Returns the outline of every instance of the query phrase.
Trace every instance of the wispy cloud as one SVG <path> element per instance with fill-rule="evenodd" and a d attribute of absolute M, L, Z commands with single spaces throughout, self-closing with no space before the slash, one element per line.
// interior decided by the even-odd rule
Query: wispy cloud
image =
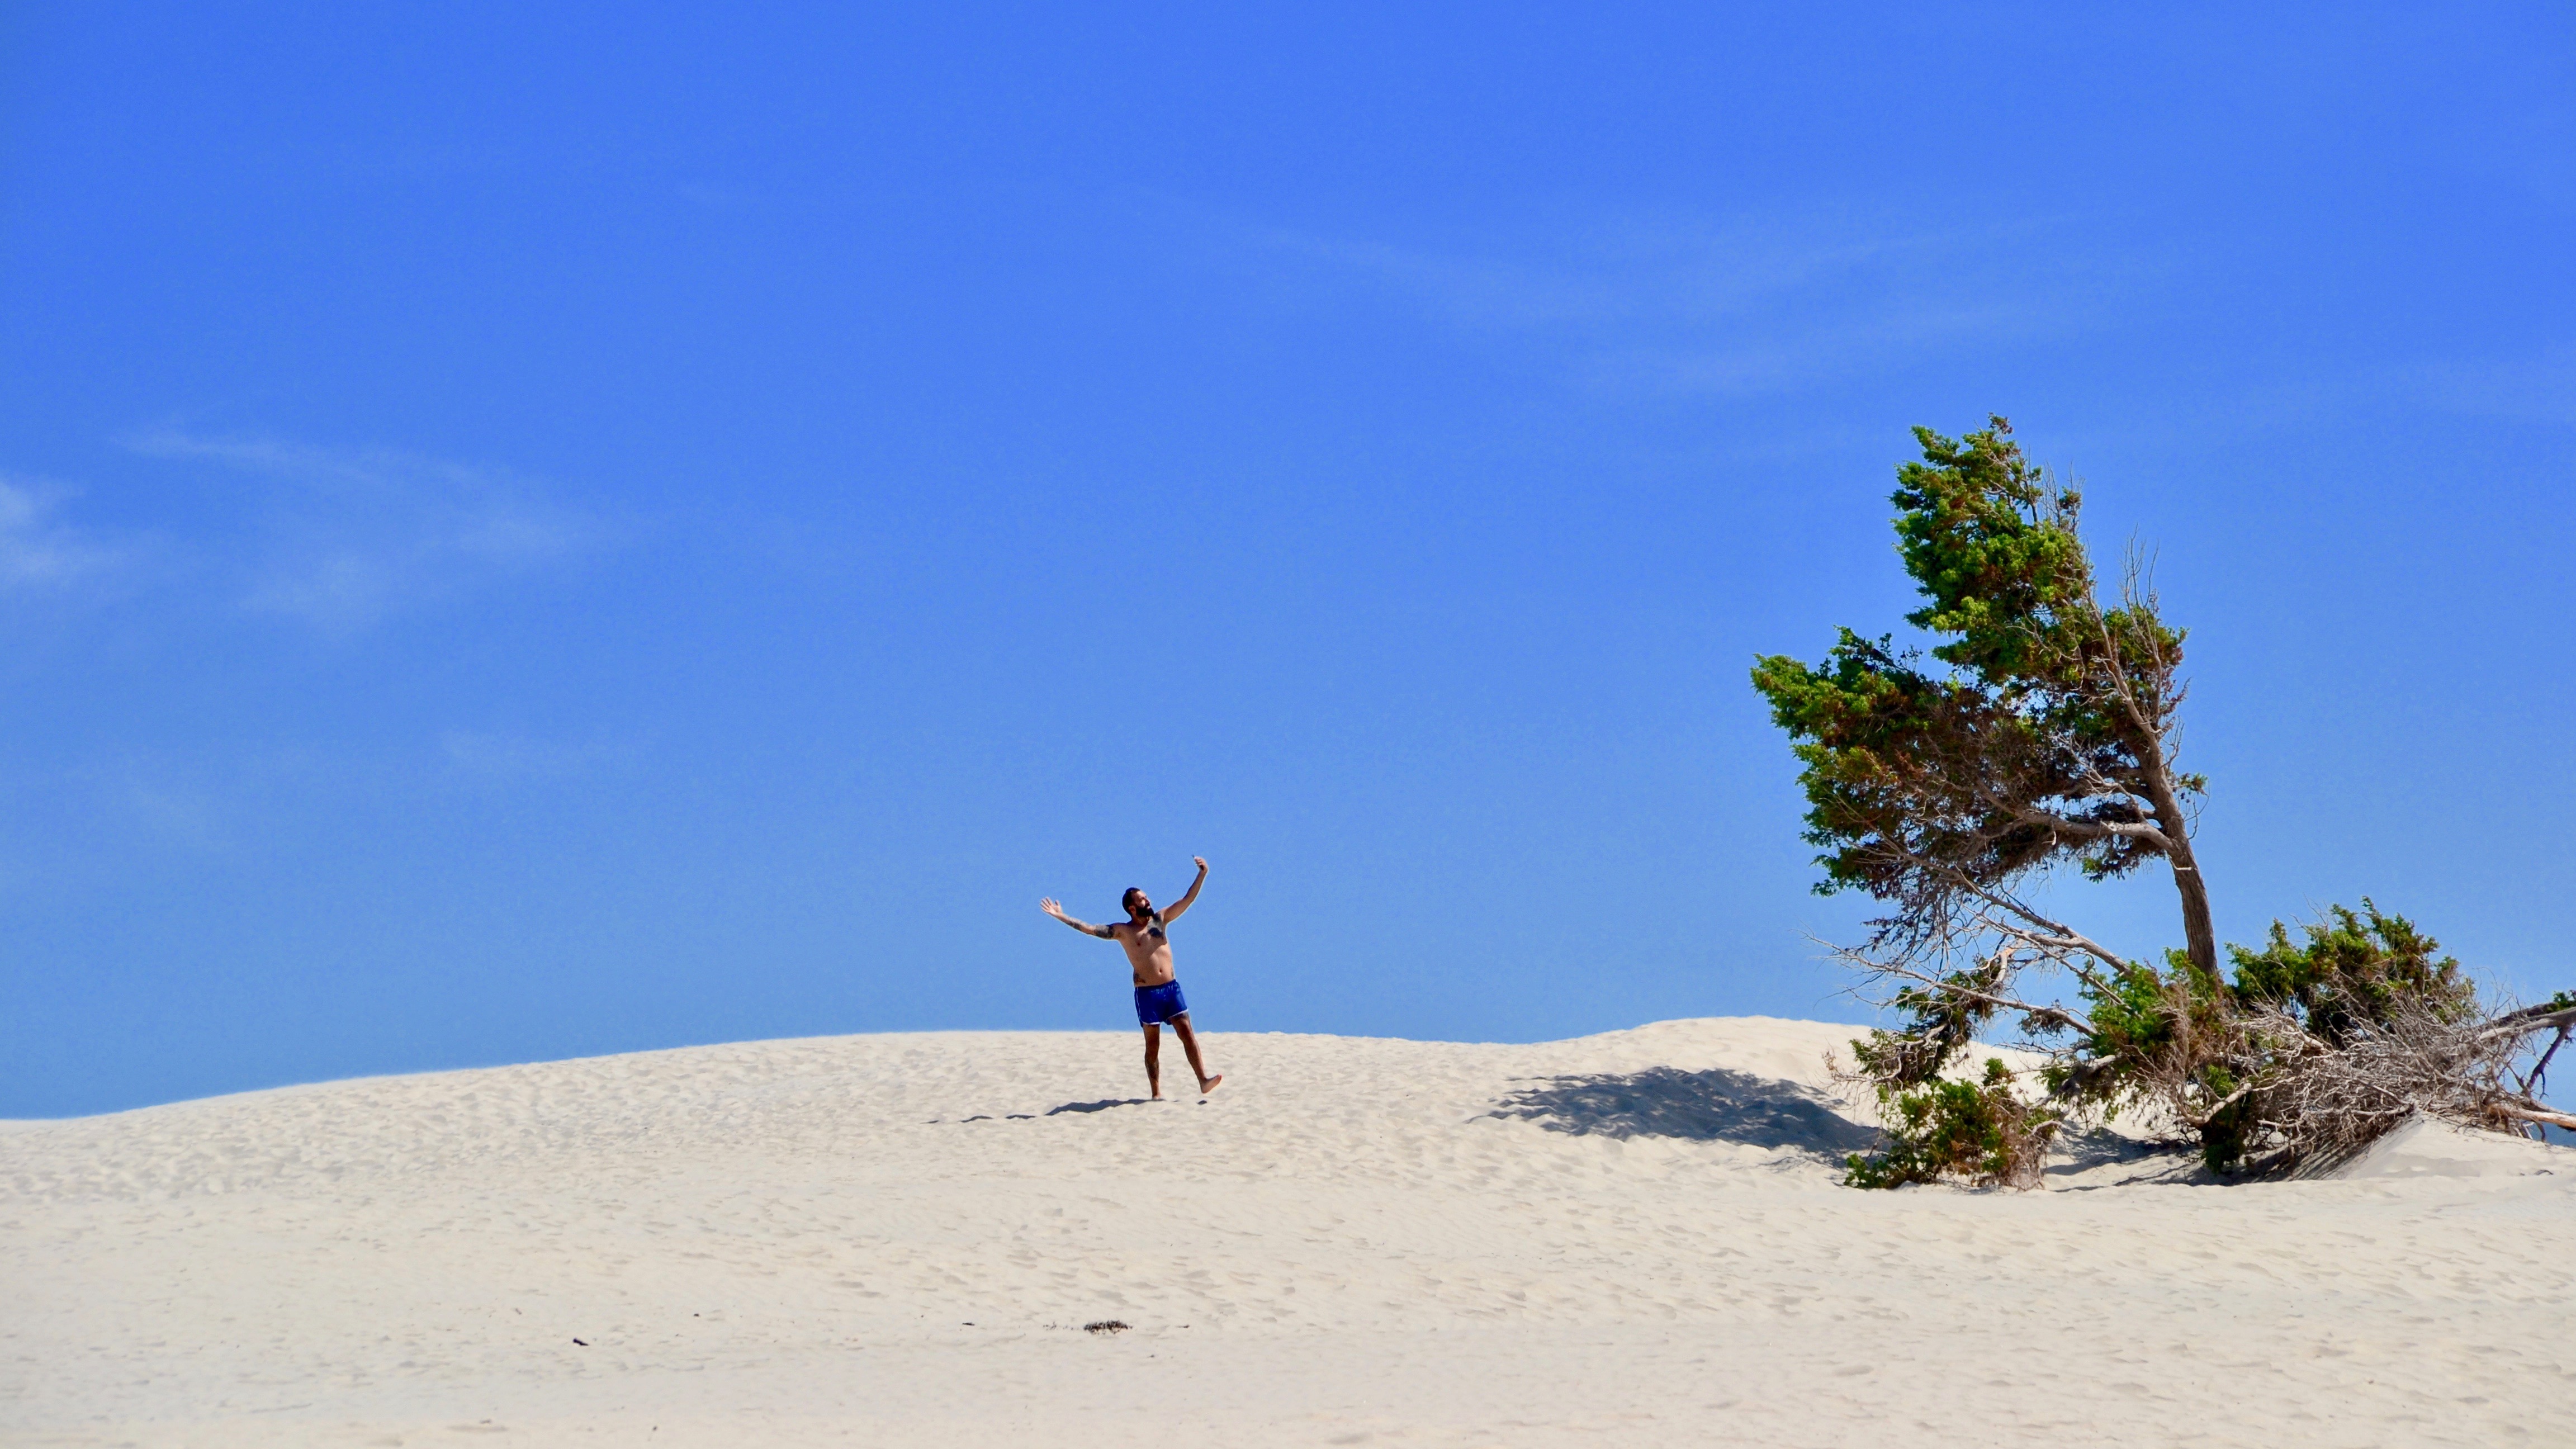
<path fill-rule="evenodd" d="M 57 801 L 78 823 L 75 832 L 116 849 L 139 844 L 199 851 L 223 850 L 233 841 L 227 818 L 238 814 L 239 798 L 226 800 L 220 775 L 185 757 L 163 751 L 109 748 L 70 762 L 58 762 L 42 781 L 45 793 L 62 792 Z"/>
<path fill-rule="evenodd" d="M 2420 400 L 2457 413 L 2554 424 L 2576 423 L 2576 346 L 2561 344 L 2507 359 L 2439 362 L 2419 367 L 2408 380 Z"/>
<path fill-rule="evenodd" d="M 638 753 L 633 746 L 599 742 L 568 744 L 503 732 L 452 730 L 440 736 L 440 751 L 453 769 L 464 776 L 489 782 L 561 780 L 631 763 Z"/>
<path fill-rule="evenodd" d="M 2098 315 L 2100 294 L 2125 283 L 2139 262 L 2095 246 L 2075 251 L 2051 244 L 2071 229 L 2066 218 L 2022 217 L 1951 228 L 1821 212 L 1717 221 L 1630 222 L 1571 236 L 1522 236 L 1512 247 L 1449 251 L 1196 219 L 1229 239 L 1216 244 L 1261 269 L 1296 268 L 1385 288 L 1456 327 L 1547 337 L 1565 354 L 1570 375 L 1594 386 L 1624 391 L 1755 392 L 1907 365 L 1933 348 L 2065 332 Z"/>
<path fill-rule="evenodd" d="M 1270 230 L 1262 235 L 1268 245 L 1363 271 L 1420 294 L 1457 321 L 1480 325 L 1517 326 L 1614 322 L 1703 323 L 1738 317 L 1819 280 L 1839 280 L 1915 256 L 1954 250 L 1957 237 L 1879 234 L 1865 228 L 1812 225 L 1624 226 L 1546 248 L 1550 256 L 1515 258 L 1424 250 Z"/>
<path fill-rule="evenodd" d="M 145 456 L 211 464 L 266 485 L 259 499 L 261 515 L 240 600 L 249 609 L 295 618 L 335 637 L 354 634 L 391 615 L 501 578 L 559 565 L 613 545 L 621 531 L 600 514 L 561 502 L 534 480 L 510 473 L 380 449 L 336 449 L 259 437 L 211 437 L 163 427 L 126 438 L 126 446 Z"/>
<path fill-rule="evenodd" d="M 74 490 L 42 481 L 0 475 L 0 588 L 15 590 L 60 590 L 99 578 L 125 561 L 131 552 L 58 519 L 61 504 Z"/>

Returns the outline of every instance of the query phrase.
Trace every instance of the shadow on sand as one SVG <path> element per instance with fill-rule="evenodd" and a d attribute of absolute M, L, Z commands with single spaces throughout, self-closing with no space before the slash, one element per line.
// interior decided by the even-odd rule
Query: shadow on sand
<path fill-rule="evenodd" d="M 1658 1066 L 1634 1074 L 1557 1077 L 1507 1096 L 1489 1116 L 1530 1119 L 1547 1130 L 1576 1134 L 1664 1137 L 1738 1143 L 1765 1148 L 1793 1148 L 1835 1156 L 1876 1147 L 1880 1133 L 1841 1117 L 1812 1092 L 1796 1083 L 1722 1069 L 1693 1072 Z"/>
<path fill-rule="evenodd" d="M 2053 1162 L 2051 1171 L 2082 1172 L 2102 1167 L 2154 1161 L 2177 1157 L 2176 1150 L 2171 1144 L 2127 1138 L 2103 1128 L 2072 1127 L 2060 1134 L 2052 1145 L 2051 1159 L 2063 1159 L 2062 1163 Z"/>
<path fill-rule="evenodd" d="M 1067 1103 L 1049 1110 L 1043 1115 L 1052 1116 L 1067 1113 L 1092 1113 L 1124 1106 L 1149 1104 L 1152 1099 L 1104 1099 L 1095 1101 Z"/>

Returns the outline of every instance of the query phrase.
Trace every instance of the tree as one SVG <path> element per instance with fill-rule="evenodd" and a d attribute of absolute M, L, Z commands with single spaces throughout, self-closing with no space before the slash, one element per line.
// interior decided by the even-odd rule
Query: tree
<path fill-rule="evenodd" d="M 1940 640 L 1929 654 L 1845 630 L 1820 666 L 1777 655 L 1758 660 L 1752 676 L 1801 760 L 1808 841 L 1821 848 L 1819 893 L 1860 890 L 1889 905 L 1863 944 L 1839 949 L 1906 1019 L 1857 1045 L 1859 1073 L 1889 1104 L 1908 1181 L 1942 1169 L 1933 1141 L 2038 1144 L 2068 1104 L 2107 1112 L 2148 1097 L 2200 1135 L 2215 1164 L 2241 1161 L 2259 1144 L 2308 1151 L 2314 1134 L 2263 1114 L 2290 1100 L 2291 1063 L 2322 1053 L 2343 1063 L 2392 1032 L 2452 1034 L 2475 1027 L 2473 988 L 2402 917 L 2345 915 L 2303 954 L 2278 924 L 2267 952 L 2233 951 L 2239 979 L 2227 982 L 2192 838 L 2206 781 L 2178 764 L 2184 632 L 2170 626 L 2134 552 L 2108 604 L 2079 531 L 2080 495 L 2026 459 L 2003 417 L 1959 440 L 1916 427 L 1922 459 L 1900 465 L 1895 524 L 1902 564 L 1927 602 L 1906 621 Z M 2131 961 L 2035 906 L 2027 886 L 2065 867 L 2096 881 L 2127 875 L 2157 861 L 2171 874 L 2185 946 L 2161 965 Z M 1938 1079 L 1992 1019 L 2008 1012 L 2051 1059 L 2044 1079 L 2059 1103 L 2001 1122 L 2012 1098 L 1995 1087 L 1942 1090 Z M 2490 1040 L 2463 1058 L 2457 1041 L 2433 1051 L 2492 1108 L 2505 1088 Z M 2035 974 L 2064 973 L 2081 1005 L 2025 989 Z M 1854 1180 L 1890 1177 L 1890 1157 Z"/>

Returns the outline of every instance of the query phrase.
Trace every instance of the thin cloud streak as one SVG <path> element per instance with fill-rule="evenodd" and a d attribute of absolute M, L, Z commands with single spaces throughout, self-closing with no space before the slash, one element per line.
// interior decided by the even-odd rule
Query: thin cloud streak
<path fill-rule="evenodd" d="M 450 730 L 439 736 L 440 751 L 452 769 L 463 776 L 488 782 L 549 781 L 572 779 L 604 769 L 616 769 L 633 764 L 641 753 L 634 745 L 598 741 L 571 745 L 504 732 Z"/>
<path fill-rule="evenodd" d="M 1753 393 L 1799 386 L 1834 377 L 1876 374 L 1917 361 L 1927 345 L 1985 344 L 2079 331 L 2101 315 L 2103 296 L 2148 270 L 2138 259 L 2089 253 L 2078 263 L 2048 247 L 2074 223 L 2064 217 L 2026 217 L 1982 227 L 1926 229 L 1817 215 L 1708 224 L 1632 224 L 1602 229 L 1577 242 L 1535 245 L 1551 254 L 1535 257 L 1450 253 L 1197 218 L 1220 235 L 1217 248 L 1265 271 L 1297 261 L 1387 288 L 1456 327 L 1550 337 L 1566 355 L 1569 379 L 1595 390 L 1654 393 Z"/>
<path fill-rule="evenodd" d="M 55 520 L 54 515 L 70 489 L 0 474 L 0 590 L 61 590 L 99 577 L 126 561 L 131 551 L 98 541 L 95 536 Z"/>
<path fill-rule="evenodd" d="M 2409 390 L 2431 405 L 2462 414 L 2555 425 L 2576 424 L 2576 345 L 2565 344 L 2507 359 L 2435 362 L 2415 370 Z"/>
<path fill-rule="evenodd" d="M 206 437 L 164 427 L 123 439 L 128 450 L 150 457 L 212 464 L 266 483 L 255 559 L 238 601 L 247 609 L 294 618 L 332 637 L 352 636 L 391 616 L 500 579 L 566 564 L 617 545 L 623 531 L 601 515 L 557 501 L 540 484 L 512 474 L 384 449 L 334 449 L 268 438 Z"/>

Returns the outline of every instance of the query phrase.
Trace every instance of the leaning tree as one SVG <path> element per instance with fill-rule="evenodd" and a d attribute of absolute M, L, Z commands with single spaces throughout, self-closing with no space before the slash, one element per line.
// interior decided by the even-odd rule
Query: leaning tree
<path fill-rule="evenodd" d="M 1824 893 L 1860 890 L 1886 905 L 1863 942 L 1836 948 L 1901 1020 L 1856 1044 L 1857 1072 L 1888 1108 L 1889 1150 L 1853 1163 L 1852 1181 L 1870 1186 L 1945 1176 L 2032 1183 L 2053 1132 L 2069 1118 L 2142 1106 L 2199 1140 L 2213 1168 L 2275 1163 L 2363 1142 L 2419 1110 L 2517 1131 L 2526 1123 L 2576 1124 L 2537 1101 L 2548 1059 L 2576 1023 L 2576 996 L 2502 1014 L 2481 1009 L 2473 983 L 2403 916 L 2335 909 L 2295 941 L 2277 922 L 2265 949 L 2220 948 L 2193 837 L 2205 781 L 2178 763 L 2184 632 L 2169 625 L 2134 552 L 2108 595 L 2078 531 L 2080 495 L 2025 458 L 2005 419 L 1957 440 L 1917 427 L 1922 459 L 1900 465 L 1896 525 L 1902 563 L 1926 601 L 1906 622 L 1938 641 L 1928 652 L 1845 630 L 1822 665 L 1776 655 L 1758 661 L 1752 679 L 1795 744 Z M 2171 876 L 2185 945 L 2159 962 L 2130 959 L 2039 906 L 2029 887 L 2066 868 L 2096 882 L 2153 868 Z M 1982 1078 L 1958 1079 L 1952 1068 L 1999 1015 L 2046 1059 L 2037 1100 L 1994 1061 Z"/>

